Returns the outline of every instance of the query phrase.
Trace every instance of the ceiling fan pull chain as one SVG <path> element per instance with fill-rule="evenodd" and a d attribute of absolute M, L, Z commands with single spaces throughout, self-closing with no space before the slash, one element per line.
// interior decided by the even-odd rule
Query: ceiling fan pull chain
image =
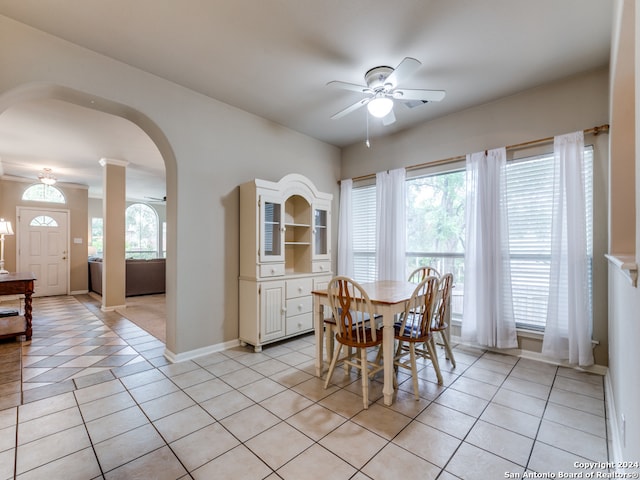
<path fill-rule="evenodd" d="M 370 148 L 369 133 L 369 115 L 368 111 L 365 111 L 366 119 L 366 138 L 365 145 L 368 147 L 366 148 Z"/>

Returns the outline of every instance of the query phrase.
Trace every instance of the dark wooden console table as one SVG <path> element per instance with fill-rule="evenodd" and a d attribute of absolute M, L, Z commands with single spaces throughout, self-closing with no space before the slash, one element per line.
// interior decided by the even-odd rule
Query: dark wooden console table
<path fill-rule="evenodd" d="M 26 273 L 19 273 L 0 274 L 0 295 L 24 295 L 24 308 L 25 330 L 10 334 L 13 335 L 20 335 L 25 334 L 26 340 L 30 340 L 32 336 L 32 295 L 34 292 L 34 282 L 36 279 L 34 274 L 30 272 Z"/>

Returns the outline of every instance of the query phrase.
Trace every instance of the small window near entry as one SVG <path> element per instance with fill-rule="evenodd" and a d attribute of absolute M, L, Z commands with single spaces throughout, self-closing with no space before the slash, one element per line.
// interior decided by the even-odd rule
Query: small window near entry
<path fill-rule="evenodd" d="M 58 223 L 52 217 L 46 216 L 42 215 L 44 216 L 38 216 L 32 219 L 30 223 L 30 226 L 41 227 L 58 227 Z"/>
<path fill-rule="evenodd" d="M 43 184 L 34 184 L 27 188 L 23 193 L 22 200 L 29 201 L 34 201 L 56 203 L 66 203 L 64 195 L 57 187 Z"/>

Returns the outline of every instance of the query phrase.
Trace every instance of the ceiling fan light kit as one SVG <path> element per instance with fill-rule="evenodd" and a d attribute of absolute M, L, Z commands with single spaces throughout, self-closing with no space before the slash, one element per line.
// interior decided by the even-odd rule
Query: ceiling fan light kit
<path fill-rule="evenodd" d="M 393 107 L 393 100 L 389 98 L 382 96 L 377 96 L 368 103 L 367 106 L 369 113 L 375 117 L 380 118 L 384 117 L 390 113 Z"/>
<path fill-rule="evenodd" d="M 391 125 L 396 119 L 393 113 L 393 108 L 396 101 L 412 107 L 429 102 L 440 101 L 445 97 L 446 92 L 442 90 L 406 89 L 397 87 L 411 76 L 421 66 L 421 62 L 411 57 L 405 57 L 395 69 L 387 66 L 379 66 L 368 70 L 364 77 L 367 86 L 338 81 L 331 81 L 327 85 L 360 93 L 367 96 L 335 114 L 330 118 L 338 119 L 366 105 L 369 113 L 375 117 L 383 119 L 383 125 Z"/>

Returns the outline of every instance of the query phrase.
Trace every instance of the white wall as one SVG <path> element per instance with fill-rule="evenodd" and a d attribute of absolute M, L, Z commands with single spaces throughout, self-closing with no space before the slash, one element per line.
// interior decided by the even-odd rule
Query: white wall
<path fill-rule="evenodd" d="M 516 144 L 585 129 L 609 123 L 609 86 L 608 69 L 600 69 L 530 90 L 428 122 L 420 126 L 383 139 L 372 139 L 370 150 L 361 142 L 343 150 L 342 173 L 341 178 L 351 178 L 393 168 L 410 166 L 445 159 L 483 150 Z M 608 134 L 586 137 L 584 142 L 594 144 L 594 254 L 593 273 L 594 339 L 600 342 L 594 351 L 596 364 L 607 365 L 607 264 L 604 255 L 607 251 L 608 145 Z M 520 338 L 521 349 L 540 351 L 541 342 Z M 429 108 L 428 104 L 419 108 Z"/>
<path fill-rule="evenodd" d="M 165 160 L 167 176 L 167 219 L 169 228 L 167 270 L 167 348 L 171 353 L 180 354 L 238 339 L 238 225 L 239 197 L 237 185 L 255 177 L 276 180 L 289 173 L 295 172 L 311 177 L 319 190 L 337 194 L 340 154 L 338 149 L 111 59 L 0 16 L 0 112 L 29 93 L 46 92 L 45 86 L 63 86 L 65 94 L 73 91 L 77 96 L 76 101 L 89 107 L 121 114 L 140 126 L 154 140 Z"/>

